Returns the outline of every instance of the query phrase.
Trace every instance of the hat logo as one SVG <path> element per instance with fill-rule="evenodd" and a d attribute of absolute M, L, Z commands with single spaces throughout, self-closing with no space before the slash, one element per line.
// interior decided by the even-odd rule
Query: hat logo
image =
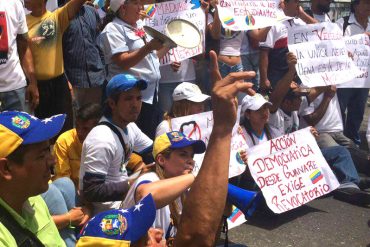
<path fill-rule="evenodd" d="M 28 118 L 27 118 L 23 116 L 19 115 L 12 118 L 12 125 L 15 127 L 22 129 L 26 129 L 30 126 L 30 122 Z"/>
<path fill-rule="evenodd" d="M 127 221 L 125 217 L 123 215 L 119 214 L 109 214 L 104 217 L 101 222 L 100 225 L 101 228 L 104 233 L 110 236 L 116 235 L 120 234 L 121 236 L 123 233 L 127 228 Z"/>
<path fill-rule="evenodd" d="M 177 142 L 181 141 L 184 137 L 183 136 L 178 133 L 180 132 L 170 132 L 172 133 L 168 133 L 170 134 L 170 138 L 172 142 Z"/>

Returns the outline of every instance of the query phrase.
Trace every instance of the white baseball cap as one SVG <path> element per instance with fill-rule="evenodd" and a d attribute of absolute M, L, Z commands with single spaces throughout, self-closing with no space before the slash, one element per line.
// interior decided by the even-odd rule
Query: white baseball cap
<path fill-rule="evenodd" d="M 126 2 L 129 0 L 111 0 L 110 3 L 110 8 L 113 12 L 117 12 L 120 7 Z"/>
<path fill-rule="evenodd" d="M 252 96 L 248 95 L 245 96 L 242 101 L 241 108 L 242 113 L 243 113 L 248 109 L 255 111 L 260 109 L 263 105 L 267 104 L 271 106 L 272 106 L 272 103 L 268 101 L 260 94 L 256 93 L 256 94 Z"/>
<path fill-rule="evenodd" d="M 174 90 L 173 95 L 172 93 L 173 101 L 185 100 L 184 99 L 194 102 L 202 102 L 210 98 L 210 96 L 202 93 L 200 89 L 196 84 L 188 82 L 183 82 L 177 86 Z"/>

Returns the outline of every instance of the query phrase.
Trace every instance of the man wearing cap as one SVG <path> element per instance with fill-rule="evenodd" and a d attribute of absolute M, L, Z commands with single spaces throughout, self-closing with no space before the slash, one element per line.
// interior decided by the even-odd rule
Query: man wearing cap
<path fill-rule="evenodd" d="M 58 115 L 47 119 L 41 120 L 26 113 L 22 112 L 2 112 L 0 116 L 0 218 L 0 246 L 28 246 L 65 246 L 51 217 L 47 207 L 40 194 L 48 190 L 48 183 L 51 177 L 50 169 L 54 163 L 49 147 L 49 139 L 58 134 L 64 123 L 65 115 Z"/>
<path fill-rule="evenodd" d="M 159 81 L 161 77 L 159 69 L 160 64 L 159 60 L 168 50 L 160 40 L 156 38 L 151 39 L 142 28 L 143 24 L 140 19 L 140 14 L 143 9 L 142 0 L 110 0 L 110 8 L 115 14 L 115 18 L 105 27 L 100 36 L 100 47 L 103 52 L 108 72 L 107 77 L 108 81 L 115 75 L 121 73 L 129 73 L 144 79 L 148 82 L 148 86 L 142 93 L 142 100 L 144 103 L 139 117 L 137 123 L 144 133 L 153 139 L 156 125 L 160 122 L 157 106 L 157 98 Z"/>
<path fill-rule="evenodd" d="M 118 208 L 130 187 L 126 165 L 133 151 L 140 153 L 151 146 L 152 142 L 137 126 L 134 122 L 139 115 L 142 103 L 141 91 L 147 87 L 147 81 L 140 80 L 129 74 L 120 74 L 113 77 L 107 85 L 106 89 L 107 103 L 104 111 L 104 115 L 97 126 L 93 128 L 86 138 L 83 144 L 82 150 L 79 183 L 79 187 L 85 200 L 92 203 L 94 207 L 94 214 L 105 210 Z M 142 169 L 138 166 L 135 170 Z"/>

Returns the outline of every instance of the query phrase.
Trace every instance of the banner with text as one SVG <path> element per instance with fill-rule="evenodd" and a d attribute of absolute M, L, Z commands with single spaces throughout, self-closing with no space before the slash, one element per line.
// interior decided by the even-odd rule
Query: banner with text
<path fill-rule="evenodd" d="M 178 118 L 171 119 L 172 130 L 178 130 L 182 132 L 189 137 L 195 140 L 203 140 L 208 147 L 209 138 L 213 127 L 213 115 L 212 111 L 202 113 Z M 231 144 L 231 148 L 229 168 L 229 177 L 233 177 L 239 175 L 245 171 L 246 166 L 240 156 L 240 150 L 246 150 L 247 145 L 243 137 L 241 130 L 239 126 L 239 114 L 237 120 L 237 121 L 234 127 L 232 137 Z M 204 154 L 196 154 L 194 157 L 196 164 L 195 170 L 199 170 L 201 165 L 204 158 Z"/>
<path fill-rule="evenodd" d="M 282 10 L 279 6 L 280 0 L 221 0 L 217 6 L 220 20 L 224 28 L 235 31 L 248 30 L 256 29 L 271 26 L 273 26 L 277 22 L 292 18 L 286 16 Z"/>
<path fill-rule="evenodd" d="M 322 154 L 313 136 L 310 132 L 310 127 L 276 138 L 253 147 L 247 150 L 248 156 L 248 165 L 252 176 L 264 195 L 267 204 L 274 213 L 281 213 L 296 208 L 336 189 L 339 184 L 334 174 Z"/>
<path fill-rule="evenodd" d="M 363 73 L 356 67 L 352 59 L 348 56 L 348 52 L 340 29 L 337 24 L 325 22 L 326 23 L 313 24 L 293 27 L 288 34 L 289 51 L 293 52 L 297 58 L 297 63 L 296 67 L 297 73 L 305 86 L 310 87 L 323 86 L 339 84 L 353 80 L 357 76 Z"/>
<path fill-rule="evenodd" d="M 362 73 L 352 80 L 348 82 L 338 85 L 338 88 L 370 88 L 370 80 L 369 73 L 370 61 L 369 57 L 370 51 L 370 47 L 369 36 L 365 34 L 359 34 L 349 37 L 345 37 L 345 42 L 347 49 L 350 53 L 354 62 L 357 67 Z"/>
<path fill-rule="evenodd" d="M 192 57 L 203 53 L 205 44 L 205 14 L 201 7 L 199 0 L 174 0 L 165 2 L 148 5 L 144 7 L 145 11 L 149 18 L 145 18 L 145 24 L 165 34 L 165 30 L 166 24 L 175 19 L 184 19 L 190 21 L 196 26 L 200 32 L 202 37 L 202 41 L 199 46 L 191 49 L 185 48 L 179 46 L 175 48 L 170 50 L 160 61 L 163 65 L 167 64 L 171 64 L 173 62 L 179 62 Z"/>

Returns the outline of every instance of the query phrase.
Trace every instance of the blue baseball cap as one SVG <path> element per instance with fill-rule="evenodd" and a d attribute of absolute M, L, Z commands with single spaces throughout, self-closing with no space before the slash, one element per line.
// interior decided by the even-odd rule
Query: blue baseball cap
<path fill-rule="evenodd" d="M 130 243 L 134 243 L 146 234 L 151 226 L 153 225 L 156 215 L 156 208 L 154 200 L 151 194 L 149 194 L 135 205 L 128 209 L 109 210 L 98 214 L 89 220 L 82 229 L 78 237 L 79 238 L 76 247 L 95 246 L 130 246 Z"/>
<path fill-rule="evenodd" d="M 42 142 L 50 139 L 58 134 L 62 128 L 65 120 L 66 116 L 65 114 L 56 115 L 46 119 L 40 119 L 25 112 L 13 111 L 5 111 L 0 113 L 0 158 L 6 157 L 14 151 L 18 146 L 25 144 L 30 144 Z"/>
<path fill-rule="evenodd" d="M 141 79 L 137 79 L 137 78 L 130 74 L 118 74 L 113 77 L 108 83 L 106 87 L 106 96 L 109 97 L 113 94 L 116 93 L 127 91 L 135 87 L 137 87 L 141 90 L 145 90 L 146 89 L 148 84 L 145 80 Z"/>
<path fill-rule="evenodd" d="M 193 148 L 194 153 L 197 154 L 205 152 L 206 148 L 205 143 L 201 140 L 193 140 L 185 135 L 181 132 L 177 131 L 173 131 L 171 132 L 165 133 L 157 137 L 154 142 L 153 147 L 153 157 L 156 158 L 158 154 L 169 148 L 175 149 L 182 148 L 190 146 L 194 147 Z"/>

